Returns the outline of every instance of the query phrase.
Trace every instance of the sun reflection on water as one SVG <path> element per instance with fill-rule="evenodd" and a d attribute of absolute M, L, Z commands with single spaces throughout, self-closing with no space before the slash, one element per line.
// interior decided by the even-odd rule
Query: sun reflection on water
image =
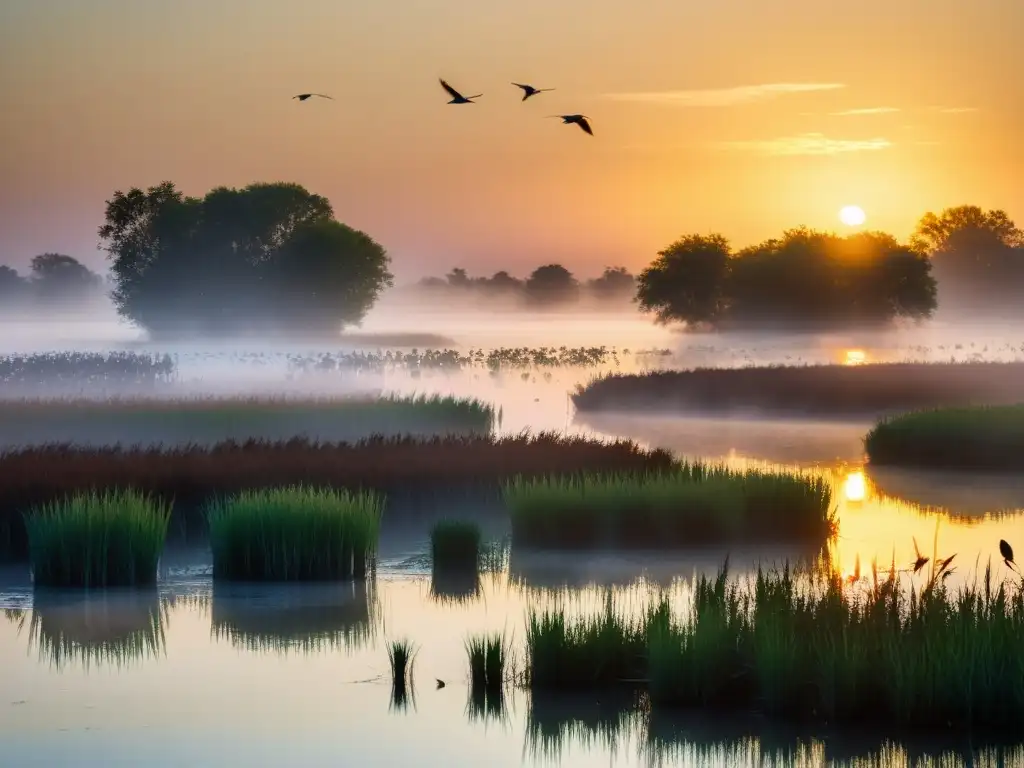
<path fill-rule="evenodd" d="M 866 478 L 863 470 L 858 470 L 849 473 L 845 479 L 843 489 L 845 499 L 849 502 L 854 503 L 858 503 L 864 501 L 866 494 Z"/>

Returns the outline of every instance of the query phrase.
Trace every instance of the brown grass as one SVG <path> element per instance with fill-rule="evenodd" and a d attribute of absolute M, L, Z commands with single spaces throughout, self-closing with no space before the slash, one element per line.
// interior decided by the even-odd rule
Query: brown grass
<path fill-rule="evenodd" d="M 172 502 L 177 512 L 193 512 L 214 496 L 248 490 L 300 484 L 324 487 L 377 490 L 386 493 L 439 493 L 473 487 L 498 489 L 502 482 L 513 477 L 600 472 L 659 471 L 675 463 L 668 451 L 646 451 L 630 441 L 605 442 L 548 433 L 532 436 L 525 434 L 508 437 L 371 438 L 357 443 L 321 444 L 299 439 L 281 442 L 224 442 L 211 447 L 193 446 L 174 448 L 82 448 L 64 445 L 44 446 L 0 454 L 0 549 L 18 557 L 25 555 L 25 535 L 22 514 L 34 506 L 83 491 L 130 487 Z"/>
<path fill-rule="evenodd" d="M 601 377 L 580 388 L 572 397 L 577 410 L 584 411 L 760 412 L 791 415 L 876 417 L 915 409 L 956 406 L 1012 404 L 1024 399 L 1019 383 L 1024 379 L 1024 363 L 976 362 L 968 363 L 901 363 L 858 365 L 829 365 L 708 368 Z"/>

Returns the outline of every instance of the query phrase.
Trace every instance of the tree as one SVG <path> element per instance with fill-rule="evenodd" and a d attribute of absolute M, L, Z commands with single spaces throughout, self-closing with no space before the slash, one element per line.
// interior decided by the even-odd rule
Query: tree
<path fill-rule="evenodd" d="M 216 188 L 202 198 L 186 197 L 168 181 L 144 191 L 136 188 L 126 194 L 119 191 L 107 202 L 106 219 L 99 232 L 112 263 L 115 286 L 113 297 L 120 313 L 155 334 L 200 333 L 223 335 L 275 330 L 292 333 L 337 332 L 343 324 L 357 323 L 391 280 L 387 252 L 366 235 L 336 222 L 329 201 L 293 183 L 254 184 L 241 189 Z"/>
<path fill-rule="evenodd" d="M 603 273 L 600 277 L 588 281 L 587 286 L 591 294 L 600 301 L 611 301 L 634 296 L 636 289 L 636 278 L 624 267 L 606 267 Z"/>
<path fill-rule="evenodd" d="M 524 287 L 525 297 L 529 303 L 536 305 L 554 305 L 568 303 L 578 300 L 579 294 L 579 285 L 572 273 L 562 266 L 557 264 L 550 264 L 536 268 L 526 280 Z"/>
<path fill-rule="evenodd" d="M 728 241 L 723 236 L 715 234 L 710 236 L 692 235 L 682 237 L 658 253 L 656 260 L 638 276 L 636 297 L 642 311 L 656 312 L 656 321 L 663 324 L 677 320 L 692 325 L 713 324 L 719 317 L 724 307 L 724 291 L 730 253 Z"/>
<path fill-rule="evenodd" d="M 0 311 L 18 307 L 26 301 L 28 292 L 28 282 L 14 269 L 4 265 L 0 265 Z"/>
<path fill-rule="evenodd" d="M 939 215 L 928 213 L 920 220 L 911 243 L 917 251 L 930 257 L 941 295 L 943 305 L 955 308 L 969 308 L 976 312 L 1004 312 L 1008 307 L 1021 312 L 1020 294 L 1024 288 L 1024 232 L 1018 228 L 1004 210 L 985 211 L 976 206 L 962 206 L 943 210 Z"/>
<path fill-rule="evenodd" d="M 103 279 L 72 257 L 57 253 L 46 253 L 33 257 L 30 268 L 30 284 L 36 299 L 43 304 L 52 305 L 80 305 L 94 301 L 102 295 Z"/>
<path fill-rule="evenodd" d="M 484 281 L 484 288 L 491 294 L 509 295 L 523 292 L 525 285 L 523 281 L 510 275 L 507 271 L 502 270 L 495 273 L 491 278 Z"/>

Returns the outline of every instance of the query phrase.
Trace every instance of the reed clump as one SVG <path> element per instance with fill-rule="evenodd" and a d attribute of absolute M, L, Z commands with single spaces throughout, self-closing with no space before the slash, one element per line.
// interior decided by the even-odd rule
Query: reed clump
<path fill-rule="evenodd" d="M 433 567 L 437 570 L 450 570 L 477 571 L 481 549 L 481 527 L 474 522 L 461 520 L 441 520 L 431 528 L 431 548 Z"/>
<path fill-rule="evenodd" d="M 392 679 L 392 689 L 391 706 L 393 710 L 403 711 L 407 709 L 410 701 L 410 694 L 414 694 L 412 674 L 416 653 L 416 647 L 407 638 L 388 641 L 386 646 Z"/>
<path fill-rule="evenodd" d="M 865 450 L 872 464 L 944 469 L 1018 471 L 1024 468 L 1024 404 L 1001 406 L 980 406 L 965 408 L 951 408 L 917 411 L 885 419 L 879 422 L 865 437 Z"/>
<path fill-rule="evenodd" d="M 22 514 L 33 508 L 79 493 L 128 486 L 169 503 L 173 500 L 176 513 L 202 521 L 197 512 L 214 498 L 249 491 L 299 484 L 340 489 L 370 489 L 385 493 L 437 495 L 457 489 L 497 493 L 502 482 L 517 475 L 528 477 L 551 473 L 658 471 L 675 465 L 675 459 L 666 451 L 643 449 L 631 441 L 609 442 L 547 433 L 500 436 L 371 437 L 355 443 L 317 443 L 302 438 L 278 442 L 252 441 L 170 447 L 85 447 L 69 445 L 47 445 L 0 453 L 0 556 L 24 557 L 28 550 Z"/>
<path fill-rule="evenodd" d="M 155 583 L 159 559 L 166 535 L 170 511 L 169 505 L 132 490 L 109 490 L 76 495 L 38 507 L 25 518 L 34 583 L 39 586 L 90 588 L 149 585 Z"/>
<path fill-rule="evenodd" d="M 381 497 L 371 492 L 351 492 L 298 486 L 262 491 L 246 491 L 232 498 L 215 501 L 207 510 L 213 559 L 214 579 L 253 581 L 301 581 L 363 578 L 376 553 L 383 503 Z"/>
<path fill-rule="evenodd" d="M 565 548 L 611 547 L 632 548 L 669 548 L 736 540 L 824 540 L 836 531 L 831 505 L 831 489 L 826 480 L 780 472 L 740 471 L 699 463 L 686 464 L 674 471 L 641 475 L 614 474 L 516 479 L 504 486 L 504 498 L 511 514 L 513 545 Z"/>
<path fill-rule="evenodd" d="M 907 362 L 857 365 L 784 365 L 713 368 L 606 375 L 578 388 L 571 398 L 579 411 L 673 411 L 698 413 L 740 411 L 816 416 L 839 415 L 874 416 L 923 408 L 1007 404 L 1020 402 L 1019 382 L 1024 374 L 1023 362 L 997 362 L 933 363 Z"/>
<path fill-rule="evenodd" d="M 882 578 L 875 568 L 869 582 L 850 585 L 837 577 L 798 579 L 787 570 L 758 573 L 749 587 L 730 580 L 726 568 L 714 580 L 703 577 L 696 582 L 690 613 L 678 621 L 672 617 L 664 601 L 639 620 L 613 614 L 569 620 L 559 612 L 531 618 L 526 664 L 533 687 L 546 689 L 607 688 L 631 681 L 647 690 L 654 710 L 677 707 L 759 712 L 779 718 L 843 724 L 876 723 L 906 727 L 1019 730 L 1024 712 L 1024 592 L 995 581 L 989 567 L 982 582 L 951 593 L 945 585 L 950 559 L 939 560 L 924 584 L 903 589 L 895 566 Z"/>

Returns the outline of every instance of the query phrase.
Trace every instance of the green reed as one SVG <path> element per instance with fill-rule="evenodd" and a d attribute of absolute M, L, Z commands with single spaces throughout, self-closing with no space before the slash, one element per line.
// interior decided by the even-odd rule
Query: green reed
<path fill-rule="evenodd" d="M 413 666 L 417 651 L 411 641 L 403 638 L 386 642 L 386 647 L 392 678 L 392 687 L 391 706 L 393 710 L 404 711 L 408 707 L 411 693 L 414 702 L 414 689 L 412 677 Z"/>
<path fill-rule="evenodd" d="M 102 493 L 94 492 L 76 495 L 37 507 L 25 517 L 30 559 L 35 585 L 42 586 L 93 588 L 146 585 L 155 583 L 159 558 L 165 540 L 171 506 L 131 490 L 111 490 Z"/>
<path fill-rule="evenodd" d="M 460 520 L 441 520 L 433 526 L 430 532 L 432 561 L 434 569 L 477 571 L 481 550 L 481 529 L 476 523 Z"/>
<path fill-rule="evenodd" d="M 269 490 L 245 491 L 234 497 L 213 502 L 207 509 L 215 579 L 263 581 L 299 581 L 364 578 L 376 554 L 383 503 L 382 497 L 374 493 L 293 486 Z"/>
<path fill-rule="evenodd" d="M 865 448 L 870 461 L 875 464 L 1005 471 L 1024 469 L 1024 405 L 1014 405 L 940 409 L 916 411 L 881 420 L 865 437 Z"/>
<path fill-rule="evenodd" d="M 504 486 L 504 499 L 511 512 L 513 544 L 527 546 L 578 548 L 607 546 L 653 548 L 676 547 L 732 540 L 824 540 L 834 533 L 835 523 L 831 509 L 831 488 L 825 480 L 781 472 L 741 471 L 697 462 L 671 471 L 648 474 L 591 474 L 578 477 L 552 476 L 535 479 L 517 478 Z"/>

